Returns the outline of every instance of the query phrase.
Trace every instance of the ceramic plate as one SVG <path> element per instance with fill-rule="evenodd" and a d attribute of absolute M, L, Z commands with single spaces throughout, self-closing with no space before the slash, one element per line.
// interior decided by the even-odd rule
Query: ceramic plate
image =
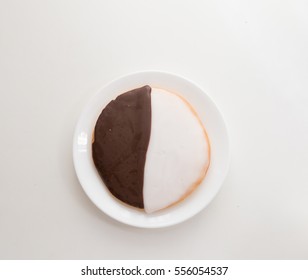
<path fill-rule="evenodd" d="M 221 187 L 224 179 L 227 173 L 229 162 L 229 146 L 226 126 L 222 116 L 218 109 L 207 93 L 191 81 L 173 74 L 155 71 L 147 71 L 135 73 L 121 77 L 111 82 L 102 88 L 90 101 L 85 107 L 80 117 L 76 126 L 73 141 L 73 159 L 76 172 L 81 185 L 90 199 L 101 211 L 120 222 L 137 227 L 154 228 L 169 226 L 182 222 L 194 216 L 207 206 L 213 199 Z M 92 158 L 92 152 L 91 148 L 93 131 L 96 121 L 102 110 L 108 103 L 120 94 L 132 89 L 146 85 L 162 88 L 182 95 L 194 107 L 205 127 L 209 137 L 211 146 L 211 162 L 206 177 L 198 188 L 188 197 L 184 201 L 166 209 L 157 212 L 152 214 L 147 214 L 141 210 L 125 205 L 111 195 L 98 174 L 94 165 Z"/>

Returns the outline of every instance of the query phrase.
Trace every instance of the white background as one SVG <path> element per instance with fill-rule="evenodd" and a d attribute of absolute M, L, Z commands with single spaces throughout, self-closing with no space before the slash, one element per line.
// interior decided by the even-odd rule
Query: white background
<path fill-rule="evenodd" d="M 308 259 L 308 45 L 308 1 L 236 1 L 116 0 L 30 0 L 26 1 L 0 0 L 0 229 L 0 259 L 7 259 L 132 259 L 170 258 L 175 259 Z M 230 135 L 232 160 L 229 173 L 222 189 L 210 206 L 190 220 L 174 227 L 152 230 L 129 227 L 112 220 L 99 211 L 87 198 L 77 180 L 72 163 L 72 138 L 75 124 L 83 107 L 101 86 L 118 76 L 140 70 L 162 70 L 176 73 L 194 81 L 209 93 L 225 116 Z"/>

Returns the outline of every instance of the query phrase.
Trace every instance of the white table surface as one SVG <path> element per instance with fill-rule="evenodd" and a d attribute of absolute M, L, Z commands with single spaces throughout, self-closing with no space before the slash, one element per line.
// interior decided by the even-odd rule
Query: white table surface
<path fill-rule="evenodd" d="M 29 1 L 0 0 L 0 126 L 1 130 L 0 149 L 0 259 L 208 259 L 308 259 L 308 16 L 308 1 L 230 1 L 122 0 L 71 0 Z M 76 177 L 72 162 L 72 138 L 75 124 L 85 104 L 100 87 L 118 76 L 140 70 L 161 70 L 175 73 L 193 80 L 209 93 L 225 116 L 229 131 L 232 157 L 230 170 L 221 191 L 209 207 L 190 220 L 176 226 L 160 229 L 140 229 L 121 224 L 106 216 L 95 207 L 84 193 Z"/>

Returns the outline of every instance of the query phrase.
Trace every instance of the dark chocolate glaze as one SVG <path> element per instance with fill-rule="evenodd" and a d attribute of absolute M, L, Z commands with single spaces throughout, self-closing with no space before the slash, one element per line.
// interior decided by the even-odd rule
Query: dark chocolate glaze
<path fill-rule="evenodd" d="M 113 195 L 122 201 L 130 205 L 140 208 L 144 208 L 143 199 L 143 190 L 144 170 L 146 155 L 150 137 L 151 127 L 151 86 L 144 86 L 119 95 L 116 99 L 112 101 L 104 108 L 97 121 L 94 132 L 94 141 L 92 145 L 93 159 L 96 167 L 102 179 L 107 187 Z"/>

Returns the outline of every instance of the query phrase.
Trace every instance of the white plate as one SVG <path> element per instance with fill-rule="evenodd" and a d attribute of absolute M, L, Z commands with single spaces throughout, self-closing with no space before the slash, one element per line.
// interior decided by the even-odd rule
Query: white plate
<path fill-rule="evenodd" d="M 173 74 L 155 71 L 146 71 L 132 74 L 125 76 L 113 81 L 101 89 L 90 101 L 84 109 L 78 121 L 75 131 L 73 141 L 73 157 L 75 169 L 79 180 L 85 192 L 91 200 L 101 211 L 120 222 L 134 226 L 148 228 L 155 228 L 173 225 L 184 221 L 190 218 L 199 212 L 209 204 L 215 196 L 219 190 L 227 173 L 230 158 L 228 137 L 225 123 L 221 114 L 214 103 L 206 93 L 192 82 Z M 171 207 L 152 214 L 147 214 L 141 210 L 139 210 L 121 203 L 110 194 L 97 172 L 92 159 L 91 138 L 96 121 L 103 108 L 113 99 L 120 94 L 133 89 L 147 84 L 154 87 L 158 87 L 178 93 L 188 100 L 198 113 L 208 133 L 211 145 L 211 163 L 205 179 L 199 187 L 187 198 L 182 202 Z"/>

